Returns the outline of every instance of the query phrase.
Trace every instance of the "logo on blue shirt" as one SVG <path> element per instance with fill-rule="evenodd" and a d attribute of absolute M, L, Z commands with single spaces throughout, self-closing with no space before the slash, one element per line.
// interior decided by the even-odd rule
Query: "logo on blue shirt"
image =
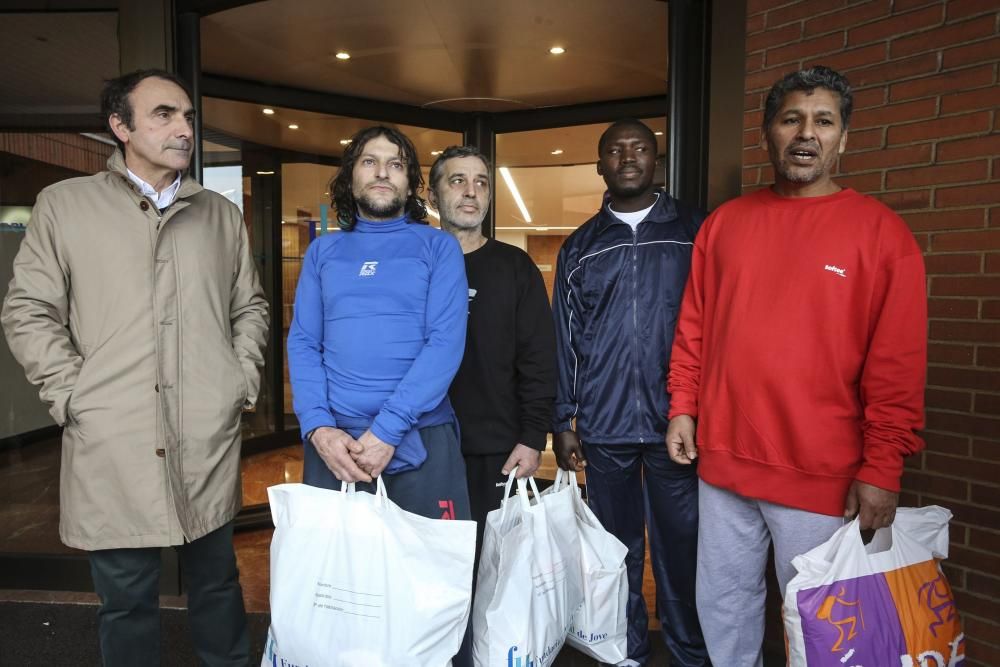
<path fill-rule="evenodd" d="M 378 261 L 368 261 L 363 263 L 358 275 L 362 277 L 374 276 L 376 272 Z"/>

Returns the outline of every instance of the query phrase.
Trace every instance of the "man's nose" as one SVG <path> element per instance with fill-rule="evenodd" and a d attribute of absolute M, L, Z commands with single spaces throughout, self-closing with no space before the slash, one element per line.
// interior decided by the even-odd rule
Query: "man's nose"
<path fill-rule="evenodd" d="M 476 186 L 475 182 L 471 181 L 466 181 L 463 191 L 463 196 L 469 198 L 476 198 Z"/>
<path fill-rule="evenodd" d="M 812 121 L 807 119 L 799 124 L 798 132 L 798 136 L 803 139 L 812 139 L 815 135 L 815 125 Z"/>

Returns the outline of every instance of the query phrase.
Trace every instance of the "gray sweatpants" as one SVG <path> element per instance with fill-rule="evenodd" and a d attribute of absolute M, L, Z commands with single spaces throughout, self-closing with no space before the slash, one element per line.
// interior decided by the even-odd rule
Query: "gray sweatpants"
<path fill-rule="evenodd" d="M 813 513 L 741 496 L 699 481 L 699 529 L 696 592 L 698 614 L 711 661 L 715 665 L 747 667 L 762 667 L 766 589 L 765 574 L 769 543 L 774 543 L 776 572 L 782 596 L 788 583 L 797 574 L 791 563 L 793 558 L 825 542 L 844 522 L 843 518 Z"/>

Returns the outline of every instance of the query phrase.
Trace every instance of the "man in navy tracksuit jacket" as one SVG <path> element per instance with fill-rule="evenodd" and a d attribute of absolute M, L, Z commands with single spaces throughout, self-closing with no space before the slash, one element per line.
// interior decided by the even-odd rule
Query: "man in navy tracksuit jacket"
<path fill-rule="evenodd" d="M 467 314 L 467 288 L 462 251 L 453 236 L 421 223 L 425 210 L 417 194 L 423 182 L 412 143 L 394 128 L 376 127 L 360 132 L 350 145 L 332 189 L 341 231 L 318 238 L 307 249 L 297 288 L 293 320 L 288 337 L 289 375 L 305 447 L 304 483 L 327 488 L 340 488 L 340 482 L 369 482 L 382 473 L 392 501 L 407 510 L 432 518 L 470 518 L 464 462 L 458 441 L 456 419 L 446 394 L 464 352 Z"/>
<path fill-rule="evenodd" d="M 642 588 L 646 524 L 656 586 L 656 607 L 673 666 L 710 665 L 695 608 L 695 572 L 698 516 L 696 467 L 673 464 L 664 445 L 669 403 L 665 382 L 675 325 L 689 269 L 693 241 L 705 214 L 686 206 L 653 185 L 657 148 L 654 133 L 638 120 L 626 119 L 612 124 L 600 138 L 598 168 L 609 190 L 602 210 L 567 238 L 559 253 L 553 304 L 557 340 L 558 382 L 553 426 L 555 455 L 561 468 L 586 471 L 588 502 L 602 524 L 628 547 L 628 659 L 621 665 L 645 665 L 649 657 L 648 620 Z"/>

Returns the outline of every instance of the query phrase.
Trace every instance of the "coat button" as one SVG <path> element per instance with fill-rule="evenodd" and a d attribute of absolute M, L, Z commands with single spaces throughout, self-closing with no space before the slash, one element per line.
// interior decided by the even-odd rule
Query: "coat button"
<path fill-rule="evenodd" d="M 149 208 L 149 204 L 146 200 L 142 200 L 140 203 L 140 207 L 142 211 L 147 211 Z"/>
<path fill-rule="evenodd" d="M 165 458 L 165 449 L 156 449 L 155 452 L 157 456 L 161 458 Z"/>
<path fill-rule="evenodd" d="M 154 387 L 155 392 L 159 393 L 159 386 L 157 383 Z"/>

